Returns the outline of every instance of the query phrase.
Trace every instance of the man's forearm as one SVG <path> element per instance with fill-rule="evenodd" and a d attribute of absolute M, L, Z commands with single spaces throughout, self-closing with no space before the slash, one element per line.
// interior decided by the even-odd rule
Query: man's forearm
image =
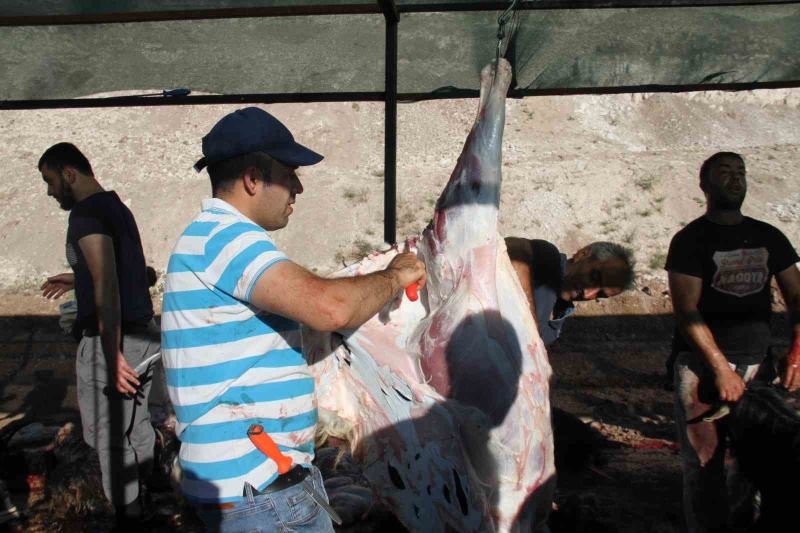
<path fill-rule="evenodd" d="M 800 309 L 800 305 L 795 303 L 794 307 L 789 309 L 789 313 L 792 324 L 792 342 L 788 356 L 794 359 L 793 363 L 796 364 L 800 363 Z"/>
<path fill-rule="evenodd" d="M 791 392 L 800 389 L 800 272 L 794 264 L 788 268 L 777 274 L 776 278 L 786 305 L 786 309 L 790 319 L 792 328 L 792 344 L 781 369 L 781 382 Z"/>
<path fill-rule="evenodd" d="M 338 280 L 343 282 L 337 289 L 343 297 L 348 300 L 346 309 L 352 310 L 345 320 L 344 329 L 358 327 L 380 311 L 380 309 L 402 289 L 396 276 L 390 271 L 385 270 L 353 278 L 345 278 Z"/>
<path fill-rule="evenodd" d="M 781 290 L 784 297 L 787 311 L 792 326 L 793 334 L 793 339 L 796 343 L 800 335 L 800 292 L 781 286 Z"/>
<path fill-rule="evenodd" d="M 689 343 L 702 357 L 706 365 L 716 373 L 729 368 L 727 359 L 718 346 L 708 326 L 699 311 L 695 310 L 686 310 L 681 312 L 676 313 L 680 330 Z"/>
<path fill-rule="evenodd" d="M 96 283 L 95 290 L 95 303 L 97 311 L 98 327 L 101 339 L 101 343 L 106 360 L 109 365 L 115 365 L 117 355 L 120 350 L 121 340 L 121 319 L 120 304 L 118 290 L 113 286 L 103 286 Z"/>

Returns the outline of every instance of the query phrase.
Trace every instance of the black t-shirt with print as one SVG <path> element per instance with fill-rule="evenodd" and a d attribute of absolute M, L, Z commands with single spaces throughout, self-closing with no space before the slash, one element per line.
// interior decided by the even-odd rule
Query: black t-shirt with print
<path fill-rule="evenodd" d="M 97 320 L 92 279 L 84 256 L 78 243 L 84 237 L 95 234 L 109 235 L 113 242 L 120 298 L 122 328 L 146 325 L 154 314 L 148 286 L 145 261 L 139 232 L 133 215 L 114 191 L 104 191 L 92 195 L 74 205 L 70 213 L 67 232 L 66 257 L 75 275 L 75 291 L 78 308 L 72 334 L 79 338 L 84 328 L 97 328 Z"/>
<path fill-rule="evenodd" d="M 782 232 L 769 224 L 746 217 L 737 225 L 721 225 L 713 223 L 703 216 L 690 223 L 673 237 L 665 266 L 666 270 L 702 278 L 702 291 L 698 308 L 711 331 L 717 344 L 730 362 L 754 364 L 761 361 L 766 353 L 770 337 L 771 299 L 770 289 L 771 278 L 800 260 L 797 253 Z M 681 335 L 677 348 L 681 350 L 690 350 L 689 345 Z"/>

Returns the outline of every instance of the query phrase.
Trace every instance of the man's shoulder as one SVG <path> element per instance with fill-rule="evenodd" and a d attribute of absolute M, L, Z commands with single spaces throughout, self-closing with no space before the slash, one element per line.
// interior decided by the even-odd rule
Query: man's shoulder
<path fill-rule="evenodd" d="M 750 228 L 760 233 L 772 236 L 777 235 L 784 236 L 783 232 L 778 228 L 770 223 L 747 216 L 744 216 L 744 223 Z"/>
<path fill-rule="evenodd" d="M 73 209 L 88 211 L 97 210 L 102 210 L 122 207 L 127 209 L 127 207 L 116 192 L 112 190 L 107 191 L 103 190 L 92 195 L 75 205 Z"/>
<path fill-rule="evenodd" d="M 200 212 L 186 225 L 179 238 L 189 237 L 210 239 L 215 238 L 227 241 L 232 241 L 245 236 L 251 239 L 256 236 L 261 240 L 274 241 L 270 233 L 250 220 L 233 213 L 216 209 L 205 209 Z"/>
<path fill-rule="evenodd" d="M 677 231 L 675 235 L 680 235 L 700 231 L 708 225 L 708 222 L 704 215 L 696 218 Z"/>
<path fill-rule="evenodd" d="M 133 218 L 133 213 L 114 191 L 102 191 L 91 196 L 80 202 L 75 205 L 70 212 L 69 220 L 71 221 L 83 218 L 92 218 L 105 220 L 113 223 L 114 220 L 118 220 L 120 216 Z"/>
<path fill-rule="evenodd" d="M 532 261 L 531 260 L 535 287 L 546 286 L 556 289 L 561 285 L 562 273 L 562 255 L 555 245 L 547 241 L 539 239 L 531 239 Z"/>
<path fill-rule="evenodd" d="M 703 233 L 707 225 L 707 221 L 704 216 L 702 216 L 695 219 L 684 226 L 675 233 L 672 238 L 672 243 L 679 243 L 688 240 L 695 241 L 699 235 Z"/>
<path fill-rule="evenodd" d="M 68 219 L 68 228 L 67 232 L 68 238 L 79 239 L 90 234 L 100 233 L 105 234 L 114 233 L 115 221 L 119 217 L 114 215 L 122 210 L 130 211 L 113 191 L 101 191 L 75 204 L 71 210 Z"/>
<path fill-rule="evenodd" d="M 559 255 L 560 251 L 554 244 L 548 241 L 541 239 L 532 239 L 530 240 L 532 251 L 533 249 L 534 254 L 543 255 Z"/>
<path fill-rule="evenodd" d="M 219 292 L 235 299 L 248 301 L 256 281 L 266 269 L 287 259 L 285 253 L 280 250 L 268 232 L 248 219 L 234 213 L 213 209 L 204 209 L 185 228 L 176 241 L 169 258 L 167 270 L 167 287 L 169 292 L 192 290 Z"/>

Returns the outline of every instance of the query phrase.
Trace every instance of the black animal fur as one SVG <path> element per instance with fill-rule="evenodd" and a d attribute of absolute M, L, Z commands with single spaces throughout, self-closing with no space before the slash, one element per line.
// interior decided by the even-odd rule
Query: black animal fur
<path fill-rule="evenodd" d="M 781 387 L 769 384 L 751 383 L 740 400 L 732 408 L 726 424 L 731 446 L 743 473 L 761 493 L 760 514 L 755 531 L 779 531 L 796 520 L 798 481 L 800 477 L 800 414 L 792 405 L 793 398 Z"/>

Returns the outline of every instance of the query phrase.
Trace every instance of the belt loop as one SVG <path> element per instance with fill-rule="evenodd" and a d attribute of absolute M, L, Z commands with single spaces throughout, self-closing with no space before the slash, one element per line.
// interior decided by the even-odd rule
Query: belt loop
<path fill-rule="evenodd" d="M 744 380 L 749 365 L 745 364 L 736 364 L 735 371 L 739 376 L 740 378 Z"/>
<path fill-rule="evenodd" d="M 254 502 L 253 488 L 251 484 L 245 481 L 244 486 L 244 496 L 246 497 L 248 504 L 252 505 Z"/>

